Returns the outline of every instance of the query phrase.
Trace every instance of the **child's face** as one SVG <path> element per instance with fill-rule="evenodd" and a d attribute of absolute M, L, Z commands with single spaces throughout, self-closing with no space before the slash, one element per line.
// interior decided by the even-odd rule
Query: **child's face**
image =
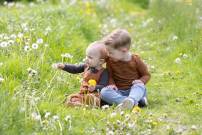
<path fill-rule="evenodd" d="M 120 47 L 116 49 L 108 46 L 106 47 L 110 58 L 111 58 L 116 61 L 121 60 L 123 60 L 125 56 L 129 51 L 130 50 L 126 47 Z"/>
<path fill-rule="evenodd" d="M 90 50 L 92 49 L 87 49 L 86 52 L 86 64 L 91 67 L 97 67 L 102 65 L 103 64 L 103 60 L 101 59 L 100 58 L 100 54 L 96 51 Z"/>

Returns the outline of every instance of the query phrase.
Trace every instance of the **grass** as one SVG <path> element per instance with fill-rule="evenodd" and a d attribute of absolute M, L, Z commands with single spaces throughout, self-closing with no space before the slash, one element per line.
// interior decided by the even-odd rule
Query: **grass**
<path fill-rule="evenodd" d="M 82 2 L 80 1 L 74 4 L 55 2 L 46 2 L 30 4 L 31 3 L 20 3 L 13 5 L 0 5 L 0 77 L 5 80 L 0 82 L 0 134 L 6 135 L 15 134 L 111 134 L 186 134 L 199 135 L 202 131 L 202 91 L 201 77 L 202 75 L 202 17 L 202 7 L 199 0 L 193 1 L 191 5 L 182 1 L 173 1 L 157 0 L 150 2 L 150 6 L 145 6 L 139 1 L 135 2 L 130 0 L 120 1 L 109 0 L 111 1 Z M 75 108 L 66 108 L 61 104 L 66 94 L 74 93 L 79 90 L 80 82 L 80 75 L 73 75 L 52 69 L 51 65 L 56 62 L 77 63 L 81 62 L 85 56 L 85 49 L 89 43 L 100 39 L 114 29 L 119 27 L 128 29 L 133 39 L 132 51 L 139 54 L 144 59 L 148 66 L 153 77 L 147 85 L 149 102 L 149 106 L 145 108 L 138 114 L 128 112 L 122 113 L 114 113 L 113 108 L 105 109 Z M 43 43 L 39 44 L 37 49 L 32 49 L 32 44 L 40 41 L 43 38 Z M 74 57 L 62 58 L 60 55 L 66 53 Z M 26 51 L 24 46 L 29 46 L 32 50 Z M 31 76 L 32 72 L 37 72 L 36 75 Z M 31 67 L 30 73 L 26 70 Z"/>

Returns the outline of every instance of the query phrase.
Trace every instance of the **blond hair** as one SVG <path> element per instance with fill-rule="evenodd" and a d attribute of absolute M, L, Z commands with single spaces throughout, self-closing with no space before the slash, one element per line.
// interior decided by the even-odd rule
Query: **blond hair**
<path fill-rule="evenodd" d="M 117 29 L 113 31 L 103 39 L 104 44 L 107 46 L 108 46 L 112 47 L 116 49 L 120 47 L 125 47 L 130 48 L 131 43 L 131 39 L 130 35 L 128 31 L 124 29 Z"/>

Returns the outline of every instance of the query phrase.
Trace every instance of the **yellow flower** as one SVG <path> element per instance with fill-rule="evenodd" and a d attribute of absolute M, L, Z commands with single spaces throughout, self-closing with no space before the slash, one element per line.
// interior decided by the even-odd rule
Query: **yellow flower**
<path fill-rule="evenodd" d="M 18 38 L 16 40 L 18 43 L 22 41 L 20 40 L 22 39 Z"/>
<path fill-rule="evenodd" d="M 137 113 L 141 112 L 141 111 L 140 107 L 136 106 L 135 106 L 132 111 L 133 113 Z"/>
<path fill-rule="evenodd" d="M 92 86 L 96 86 L 96 81 L 92 79 L 91 78 L 88 82 L 89 85 Z"/>

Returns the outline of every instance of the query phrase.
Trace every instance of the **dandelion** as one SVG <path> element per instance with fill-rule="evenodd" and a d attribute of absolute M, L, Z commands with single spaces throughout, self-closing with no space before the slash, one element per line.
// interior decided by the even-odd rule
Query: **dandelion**
<path fill-rule="evenodd" d="M 63 54 L 61 54 L 61 57 L 66 58 L 73 58 L 73 56 L 71 54 L 67 53 Z"/>
<path fill-rule="evenodd" d="M 65 117 L 65 121 L 70 121 L 71 119 L 71 117 L 72 116 L 68 115 Z"/>
<path fill-rule="evenodd" d="M 103 107 L 102 105 L 102 110 L 105 110 L 109 109 L 109 105 L 104 105 Z"/>
<path fill-rule="evenodd" d="M 124 115 L 124 111 L 121 111 L 120 114 L 122 117 Z"/>
<path fill-rule="evenodd" d="M 178 39 L 179 38 L 175 35 L 173 35 L 172 40 L 174 41 Z"/>
<path fill-rule="evenodd" d="M 4 78 L 2 77 L 0 77 L 0 85 L 4 80 Z"/>
<path fill-rule="evenodd" d="M 31 115 L 32 119 L 36 121 L 39 121 L 41 119 L 41 115 L 36 113 L 37 112 L 33 112 Z"/>
<path fill-rule="evenodd" d="M 57 121 L 58 119 L 59 121 L 59 116 L 58 115 L 54 115 L 53 118 L 53 120 Z"/>
<path fill-rule="evenodd" d="M 114 135 L 114 132 L 110 130 L 110 131 L 107 132 L 106 135 Z"/>
<path fill-rule="evenodd" d="M 0 47 L 4 48 L 8 47 L 8 43 L 4 41 L 5 42 L 1 42 L 0 45 Z"/>
<path fill-rule="evenodd" d="M 15 34 L 11 34 L 13 35 L 10 35 L 11 40 L 12 39 L 16 39 L 17 36 Z"/>
<path fill-rule="evenodd" d="M 46 44 L 43 45 L 46 47 L 50 46 L 46 43 Z"/>
<path fill-rule="evenodd" d="M 50 33 L 52 31 L 50 26 L 48 26 L 45 30 L 44 35 L 48 35 L 48 33 Z"/>
<path fill-rule="evenodd" d="M 128 123 L 128 127 L 131 129 L 135 128 L 135 126 L 134 122 L 130 122 L 132 123 Z"/>
<path fill-rule="evenodd" d="M 42 44 L 43 43 L 43 39 L 41 38 L 37 39 L 37 43 L 36 41 L 37 44 Z"/>
<path fill-rule="evenodd" d="M 29 68 L 27 70 L 29 74 L 30 77 L 33 77 L 37 75 L 38 73 L 36 70 Z"/>
<path fill-rule="evenodd" d="M 116 112 L 112 112 L 110 116 L 111 118 L 116 116 L 118 114 Z"/>
<path fill-rule="evenodd" d="M 196 125 L 192 125 L 191 128 L 193 130 L 197 130 L 197 126 Z"/>
<path fill-rule="evenodd" d="M 23 37 L 23 33 L 18 33 L 17 37 L 18 35 L 18 38 L 22 38 Z"/>
<path fill-rule="evenodd" d="M 24 51 L 27 52 L 31 50 L 29 46 L 27 45 L 25 46 L 24 47 Z"/>
<path fill-rule="evenodd" d="M 182 56 L 184 59 L 188 58 L 188 55 L 187 54 L 183 54 Z"/>
<path fill-rule="evenodd" d="M 175 59 L 175 63 L 177 64 L 181 64 L 181 59 L 179 57 Z"/>
<path fill-rule="evenodd" d="M 50 112 L 46 112 L 44 117 L 47 119 L 51 114 Z"/>
<path fill-rule="evenodd" d="M 38 44 L 34 43 L 32 44 L 32 48 L 36 50 L 37 48 L 38 50 Z"/>

